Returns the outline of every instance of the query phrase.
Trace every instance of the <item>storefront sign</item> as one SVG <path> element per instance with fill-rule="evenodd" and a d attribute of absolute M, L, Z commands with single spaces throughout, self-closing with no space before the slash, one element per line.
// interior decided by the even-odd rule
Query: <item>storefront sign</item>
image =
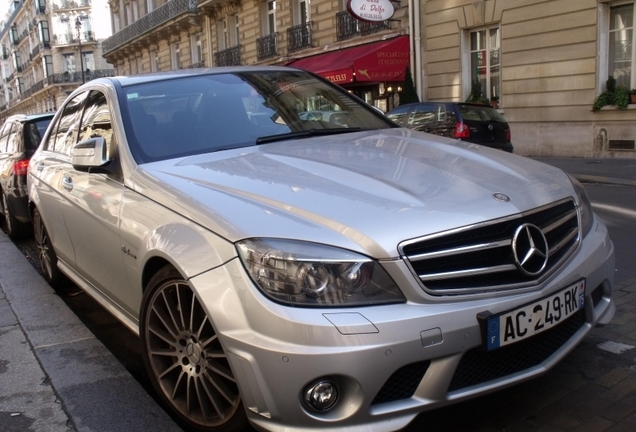
<path fill-rule="evenodd" d="M 390 19 L 394 14 L 395 10 L 393 4 L 388 0 L 347 0 L 347 9 L 353 16 L 363 21 L 374 22 L 381 22 Z"/>

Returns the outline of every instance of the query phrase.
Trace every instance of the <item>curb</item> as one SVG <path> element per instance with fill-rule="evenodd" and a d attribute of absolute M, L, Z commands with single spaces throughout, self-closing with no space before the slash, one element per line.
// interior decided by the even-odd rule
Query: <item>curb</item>
<path fill-rule="evenodd" d="M 612 177 L 600 176 L 581 174 L 572 173 L 573 176 L 582 183 L 589 183 L 606 184 L 628 186 L 636 186 L 636 180 L 632 180 L 613 178 Z"/>

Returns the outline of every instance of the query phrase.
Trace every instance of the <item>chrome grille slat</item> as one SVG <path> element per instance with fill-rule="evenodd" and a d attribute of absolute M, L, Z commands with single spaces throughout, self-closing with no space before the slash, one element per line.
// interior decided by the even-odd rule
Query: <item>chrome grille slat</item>
<path fill-rule="evenodd" d="M 502 265 L 500 266 L 484 268 L 478 268 L 472 269 L 453 272 L 441 273 L 424 275 L 420 275 L 420 280 L 425 281 L 430 280 L 443 279 L 447 279 L 459 277 L 463 277 L 488 274 L 497 273 L 508 271 L 512 271 L 517 269 L 515 265 Z"/>
<path fill-rule="evenodd" d="M 557 252 L 563 247 L 578 234 L 578 230 L 571 230 L 569 235 L 563 238 L 560 242 L 556 243 L 553 247 L 551 247 L 549 251 L 550 255 Z"/>
<path fill-rule="evenodd" d="M 503 241 L 480 244 L 471 245 L 460 248 L 450 249 L 436 252 L 417 255 L 408 258 L 412 261 L 418 261 L 427 259 L 436 258 L 453 255 L 461 253 L 465 253 L 478 251 L 482 251 L 498 247 L 511 245 L 511 240 L 503 240 Z"/>
<path fill-rule="evenodd" d="M 462 295 L 505 290 L 527 289 L 540 283 L 567 261 L 579 245 L 578 209 L 572 199 L 565 199 L 558 202 L 515 215 L 436 233 L 417 239 L 406 241 L 399 245 L 399 249 L 405 261 L 420 281 L 424 290 L 434 295 Z M 515 261 L 512 246 L 512 240 L 518 228 L 527 224 L 540 228 L 548 244 L 548 259 L 544 270 L 538 273 L 522 271 Z"/>

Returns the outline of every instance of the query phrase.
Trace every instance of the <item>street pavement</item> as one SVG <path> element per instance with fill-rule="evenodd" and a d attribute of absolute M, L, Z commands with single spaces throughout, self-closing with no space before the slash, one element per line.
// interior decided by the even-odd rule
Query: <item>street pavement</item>
<path fill-rule="evenodd" d="M 58 294 L 44 281 L 35 267 L 4 233 L 0 232 L 0 432 L 127 431 L 182 431 L 166 413 L 65 304 Z M 590 352 L 583 365 L 566 359 L 561 366 L 556 382 L 550 384 L 552 392 L 536 398 L 539 404 L 528 403 L 526 396 L 524 409 L 532 411 L 515 413 L 515 398 L 511 397 L 508 407 L 497 407 L 498 411 L 506 409 L 523 420 L 511 428 L 488 424 L 486 416 L 475 414 L 482 421 L 474 423 L 474 430 L 617 431 L 632 431 L 636 429 L 636 278 L 625 281 L 616 281 L 613 297 L 617 305 L 615 318 L 609 326 L 594 329 L 581 345 Z M 536 159 L 561 168 L 585 182 L 636 186 L 636 159 L 543 158 Z M 608 356 L 612 356 L 612 368 L 599 367 Z M 532 382 L 522 385 L 532 398 Z M 452 413 L 452 405 L 445 412 Z"/>

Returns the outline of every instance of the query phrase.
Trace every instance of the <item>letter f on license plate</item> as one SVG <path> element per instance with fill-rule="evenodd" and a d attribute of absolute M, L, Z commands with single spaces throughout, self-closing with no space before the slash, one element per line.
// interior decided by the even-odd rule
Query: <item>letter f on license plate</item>
<path fill-rule="evenodd" d="M 491 350 L 520 341 L 547 330 L 559 324 L 584 307 L 585 279 L 574 284 L 553 295 L 503 314 L 488 317 L 486 321 L 486 340 L 487 349 Z"/>

